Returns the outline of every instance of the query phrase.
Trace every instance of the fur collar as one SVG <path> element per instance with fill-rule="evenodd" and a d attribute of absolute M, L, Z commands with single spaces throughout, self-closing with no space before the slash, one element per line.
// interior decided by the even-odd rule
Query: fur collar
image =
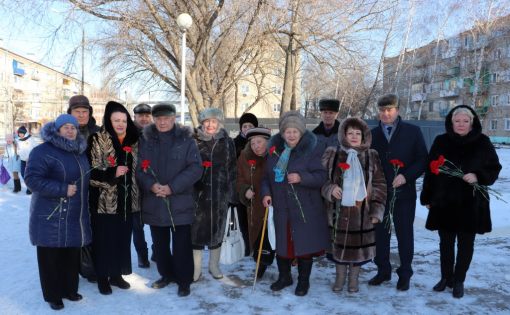
<path fill-rule="evenodd" d="M 322 121 L 320 123 L 313 131 L 314 134 L 319 135 L 323 135 L 327 137 L 335 135 L 338 133 L 339 125 L 340 127 L 340 122 L 337 120 L 336 119 L 334 125 L 331 129 L 327 130 L 325 129 L 324 124 Z"/>
<path fill-rule="evenodd" d="M 172 129 L 174 136 L 180 138 L 191 138 L 192 136 L 192 132 L 191 128 L 176 123 Z M 158 139 L 160 134 L 156 127 L 154 123 L 144 127 L 142 133 L 144 140 Z"/>
<path fill-rule="evenodd" d="M 363 126 L 362 133 L 363 138 L 360 147 L 354 148 L 358 153 L 363 152 L 370 148 L 372 141 L 372 136 L 371 131 L 367 124 L 363 120 L 359 118 L 352 117 L 346 119 L 343 121 L 338 133 L 338 140 L 342 147 L 346 149 L 350 149 L 351 147 L 347 141 L 345 137 L 347 124 L 351 124 L 354 121 L 358 121 L 359 125 Z"/>
<path fill-rule="evenodd" d="M 470 106 L 464 105 L 459 105 L 450 110 L 448 114 L 445 119 L 445 126 L 446 132 L 451 140 L 455 143 L 461 145 L 470 143 L 475 141 L 479 138 L 482 133 L 481 123 L 477 114 Z M 454 111 L 459 108 L 465 108 L 469 110 L 473 115 L 472 129 L 467 135 L 463 136 L 456 134 L 453 130 L 452 115 Z"/>
<path fill-rule="evenodd" d="M 228 132 L 224 129 L 222 125 L 220 124 L 218 131 L 215 135 L 211 136 L 212 135 L 206 134 L 204 130 L 203 132 L 202 126 L 199 126 L 199 127 L 195 129 L 195 135 L 198 140 L 205 141 L 209 141 L 213 139 L 218 139 L 227 138 L 229 137 Z"/>
<path fill-rule="evenodd" d="M 299 156 L 303 156 L 309 154 L 314 150 L 317 145 L 317 138 L 315 134 L 308 130 L 306 130 L 296 147 L 292 150 L 295 154 Z M 280 132 L 271 137 L 268 142 L 268 148 L 275 146 L 276 151 L 279 155 L 284 149 L 284 144 L 285 142 Z"/>
<path fill-rule="evenodd" d="M 87 146 L 87 142 L 78 131 L 78 134 L 76 140 L 70 140 L 59 135 L 54 122 L 49 122 L 42 128 L 41 132 L 41 136 L 44 141 L 50 143 L 56 147 L 63 150 L 68 152 L 81 154 L 86 151 Z"/>

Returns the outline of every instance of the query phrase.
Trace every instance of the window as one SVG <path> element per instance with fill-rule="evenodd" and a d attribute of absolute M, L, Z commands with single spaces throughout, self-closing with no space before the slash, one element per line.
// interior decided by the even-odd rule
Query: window
<path fill-rule="evenodd" d="M 276 103 L 274 104 L 273 105 L 273 112 L 280 112 L 281 110 L 281 105 L 280 103 Z"/>
<path fill-rule="evenodd" d="M 510 130 L 510 120 L 509 118 L 505 118 L 504 120 L 505 124 L 504 122 L 505 126 L 505 130 L 508 131 Z"/>
<path fill-rule="evenodd" d="M 16 61 L 18 60 L 13 59 L 12 64 L 13 70 L 13 74 L 19 76 L 24 76 L 25 74 L 24 66 L 22 62 Z"/>
<path fill-rule="evenodd" d="M 491 81 L 492 83 L 496 83 L 500 81 L 500 78 L 499 73 L 492 73 L 491 77 Z"/>
<path fill-rule="evenodd" d="M 245 112 L 248 108 L 250 105 L 250 103 L 248 102 L 246 102 L 242 104 L 241 108 L 242 112 Z"/>
<path fill-rule="evenodd" d="M 499 95 L 492 95 L 491 98 L 491 105 L 494 106 L 498 106 L 499 104 Z"/>
<path fill-rule="evenodd" d="M 493 54 L 493 58 L 494 60 L 498 60 L 501 59 L 502 54 L 500 49 L 495 49 L 497 50 L 494 50 Z"/>
<path fill-rule="evenodd" d="M 244 84 L 242 85 L 241 86 L 241 93 L 244 95 L 242 96 L 246 96 L 249 92 L 250 88 L 249 90 L 249 85 L 245 84 Z"/>
<path fill-rule="evenodd" d="M 282 87 L 280 86 L 276 86 L 276 85 L 272 87 L 272 90 L 274 94 L 281 95 L 282 93 Z"/>
<path fill-rule="evenodd" d="M 498 120 L 494 119 L 490 121 L 490 130 L 497 130 L 497 121 Z"/>
<path fill-rule="evenodd" d="M 430 102 L 429 105 L 429 110 L 427 111 L 432 112 L 434 111 L 434 102 Z"/>
<path fill-rule="evenodd" d="M 508 94 L 507 97 L 507 101 L 506 105 L 509 106 L 510 106 L 510 94 Z"/>

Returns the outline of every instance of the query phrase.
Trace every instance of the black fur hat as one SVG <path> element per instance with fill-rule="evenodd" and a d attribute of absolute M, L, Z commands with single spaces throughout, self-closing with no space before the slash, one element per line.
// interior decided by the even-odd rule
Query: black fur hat
<path fill-rule="evenodd" d="M 339 110 L 340 103 L 339 100 L 335 99 L 321 99 L 319 102 L 319 110 L 322 111 L 329 111 L 338 112 Z"/>
<path fill-rule="evenodd" d="M 393 94 L 389 93 L 391 94 L 386 94 L 380 97 L 377 102 L 378 107 L 394 107 L 398 108 L 399 107 L 397 95 Z"/>

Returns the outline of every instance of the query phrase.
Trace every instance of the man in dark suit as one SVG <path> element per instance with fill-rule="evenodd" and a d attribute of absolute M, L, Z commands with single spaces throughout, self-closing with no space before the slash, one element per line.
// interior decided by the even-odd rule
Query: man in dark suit
<path fill-rule="evenodd" d="M 378 126 L 372 129 L 372 148 L 378 152 L 385 175 L 388 189 L 388 196 L 383 223 L 376 224 L 376 253 L 375 262 L 378 268 L 377 274 L 369 281 L 369 285 L 379 285 L 384 282 L 391 280 L 392 267 L 389 260 L 390 252 L 391 226 L 391 218 L 389 214 L 390 204 L 394 189 L 396 189 L 396 201 L 394 205 L 392 218 L 397 239 L 400 262 L 400 267 L 396 270 L 399 277 L 397 284 L 397 290 L 405 291 L 409 289 L 410 279 L 413 273 L 411 265 L 414 253 L 414 237 L 413 224 L 415 216 L 416 200 L 416 179 L 421 176 L 425 169 L 427 158 L 427 150 L 423 136 L 419 127 L 403 121 L 399 115 L 398 97 L 392 93 L 379 97 L 378 104 L 380 122 Z M 397 159 L 403 163 L 395 177 L 395 169 L 389 160 Z"/>

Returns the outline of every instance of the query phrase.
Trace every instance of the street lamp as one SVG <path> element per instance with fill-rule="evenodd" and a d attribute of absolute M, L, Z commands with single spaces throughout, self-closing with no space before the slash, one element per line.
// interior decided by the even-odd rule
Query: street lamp
<path fill-rule="evenodd" d="M 186 46 L 186 31 L 191 27 L 192 23 L 192 19 L 190 15 L 186 13 L 181 13 L 177 18 L 177 23 L 179 27 L 182 32 L 182 41 L 181 76 L 181 124 L 184 125 L 185 119 L 184 121 L 185 113 L 185 60 L 186 50 L 185 52 Z"/>

